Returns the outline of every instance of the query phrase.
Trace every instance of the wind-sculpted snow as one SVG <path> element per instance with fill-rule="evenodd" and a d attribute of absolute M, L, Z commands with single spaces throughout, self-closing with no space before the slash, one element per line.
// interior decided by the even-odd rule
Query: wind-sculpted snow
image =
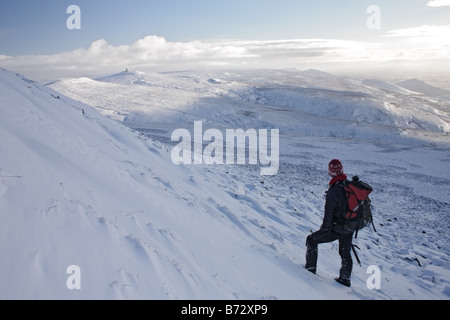
<path fill-rule="evenodd" d="M 0 70 L 0 253 L 0 299 L 448 299 L 450 294 L 449 267 L 449 208 L 450 182 L 448 138 L 444 133 L 432 132 L 426 128 L 404 129 L 391 123 L 372 122 L 316 113 L 293 104 L 294 98 L 284 96 L 293 79 L 283 80 L 284 73 L 255 73 L 253 78 L 232 73 L 219 75 L 185 74 L 153 74 L 151 82 L 123 85 L 85 79 L 65 80 L 51 84 L 59 92 L 4 70 Z M 348 175 L 357 174 L 374 187 L 373 202 L 377 233 L 368 228 L 360 233 L 357 240 L 362 267 L 355 264 L 351 288 L 342 287 L 333 280 L 338 272 L 340 263 L 336 243 L 320 246 L 318 276 L 304 270 L 305 240 L 310 231 L 319 229 L 322 220 L 324 196 L 328 181 L 326 167 L 331 158 L 340 158 Z M 171 133 L 176 128 L 191 128 L 196 119 L 211 128 L 280 128 L 280 169 L 276 176 L 261 176 L 257 165 L 175 165 L 171 160 Z M 359 92 L 349 88 L 352 83 L 312 71 L 306 75 L 316 74 L 333 81 L 329 89 L 306 89 L 313 102 L 318 92 L 335 95 L 337 90 Z M 367 285 L 369 265 L 381 269 L 381 289 L 371 289 Z M 446 106 L 441 100 L 430 100 L 425 108 L 439 110 L 445 124 Z M 345 101 L 371 99 L 376 89 L 365 89 Z M 387 120 L 389 111 L 379 108 L 364 117 L 373 120 L 375 114 Z M 276 83 L 277 95 L 269 90 L 261 94 L 261 80 L 268 88 L 268 82 Z M 72 270 L 80 270 L 78 288 L 72 288 Z M 272 106 L 265 97 L 282 104 Z M 138 131 L 125 126 L 117 120 L 123 120 Z M 419 107 L 415 100 L 405 108 Z M 306 92 L 295 88 L 296 95 Z M 370 108 L 365 104 L 360 113 Z"/>

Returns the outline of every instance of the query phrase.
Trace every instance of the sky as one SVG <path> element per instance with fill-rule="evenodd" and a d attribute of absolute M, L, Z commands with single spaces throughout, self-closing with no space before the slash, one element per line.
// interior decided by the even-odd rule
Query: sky
<path fill-rule="evenodd" d="M 442 74 L 442 66 L 450 57 L 450 0 L 373 0 L 367 1 L 345 0 L 341 1 L 261 0 L 168 0 L 164 1 L 140 0 L 127 1 L 111 0 L 55 0 L 3 0 L 0 5 L 0 66 L 40 78 L 104 74 L 128 67 L 143 70 L 164 70 L 190 68 L 259 68 L 263 67 L 282 68 L 345 70 L 371 69 L 382 73 L 395 65 L 398 70 Z M 70 5 L 76 5 L 80 11 L 68 10 Z"/>

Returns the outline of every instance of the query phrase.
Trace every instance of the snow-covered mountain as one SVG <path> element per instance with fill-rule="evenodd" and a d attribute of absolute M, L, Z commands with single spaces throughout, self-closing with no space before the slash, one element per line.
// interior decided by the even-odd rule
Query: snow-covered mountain
<path fill-rule="evenodd" d="M 172 124 L 176 127 L 202 119 L 214 127 L 233 126 L 241 127 L 274 126 L 285 132 L 317 136 L 366 139 L 372 141 L 413 144 L 442 143 L 448 146 L 450 127 L 449 100 L 420 95 L 380 80 L 359 81 L 346 77 L 340 77 L 316 70 L 298 71 L 266 71 L 212 73 L 202 72 L 185 72 L 147 75 L 140 73 L 124 72 L 95 81 L 87 78 L 67 79 L 52 83 L 50 87 L 78 100 L 97 107 L 104 114 L 121 121 L 134 128 L 143 129 L 147 127 L 155 128 L 158 123 Z"/>
<path fill-rule="evenodd" d="M 328 88 L 326 81 L 310 86 L 311 75 L 284 71 L 216 74 L 196 73 L 156 74 L 124 85 L 119 75 L 98 81 L 85 78 L 60 80 L 50 85 L 58 91 L 0 69 L 0 212 L 1 222 L 0 299 L 446 299 L 450 296 L 449 217 L 450 178 L 448 144 L 448 105 L 445 101 L 388 93 L 363 85 L 354 90 L 354 80 L 333 77 Z M 378 234 L 367 228 L 357 239 L 362 266 L 355 264 L 351 289 L 333 282 L 340 264 L 336 243 L 320 246 L 318 276 L 303 269 L 306 236 L 321 225 L 324 195 L 327 185 L 326 166 L 330 158 L 341 158 L 348 174 L 357 174 L 374 186 L 373 203 Z M 227 128 L 280 128 L 280 170 L 276 176 L 261 176 L 256 165 L 175 165 L 171 160 L 170 134 L 175 127 L 191 129 L 195 120 L 220 130 Z M 367 267 L 375 265 L 381 269 L 381 289 L 369 289 Z M 80 288 L 71 290 L 72 266 L 78 267 Z"/>

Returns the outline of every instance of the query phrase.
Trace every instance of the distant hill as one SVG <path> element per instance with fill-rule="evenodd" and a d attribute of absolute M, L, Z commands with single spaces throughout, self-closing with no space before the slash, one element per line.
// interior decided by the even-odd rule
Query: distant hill
<path fill-rule="evenodd" d="M 103 77 L 94 80 L 104 82 L 118 84 L 129 85 L 134 84 L 138 84 L 143 81 L 143 74 L 138 72 L 130 72 L 127 68 L 126 70 L 116 74 Z"/>
<path fill-rule="evenodd" d="M 361 82 L 365 85 L 376 88 L 384 90 L 396 92 L 398 93 L 407 95 L 411 94 L 415 94 L 418 92 L 411 92 L 411 91 L 397 85 L 392 84 L 382 80 L 376 79 L 366 79 Z"/>
<path fill-rule="evenodd" d="M 450 93 L 449 91 L 430 85 L 425 82 L 421 80 L 415 79 L 411 79 L 398 83 L 397 85 L 408 90 L 420 93 L 429 96 L 440 96 L 449 95 Z"/>

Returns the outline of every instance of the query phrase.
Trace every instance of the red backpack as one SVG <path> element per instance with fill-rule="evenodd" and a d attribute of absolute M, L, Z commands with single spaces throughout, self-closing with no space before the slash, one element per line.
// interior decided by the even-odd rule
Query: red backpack
<path fill-rule="evenodd" d="M 371 186 L 364 182 L 360 181 L 356 175 L 352 180 L 343 184 L 346 194 L 348 205 L 348 210 L 345 216 L 344 228 L 349 231 L 358 231 L 364 228 L 369 224 L 371 224 L 376 232 L 373 220 L 371 206 L 371 201 L 369 197 L 373 190 Z"/>

